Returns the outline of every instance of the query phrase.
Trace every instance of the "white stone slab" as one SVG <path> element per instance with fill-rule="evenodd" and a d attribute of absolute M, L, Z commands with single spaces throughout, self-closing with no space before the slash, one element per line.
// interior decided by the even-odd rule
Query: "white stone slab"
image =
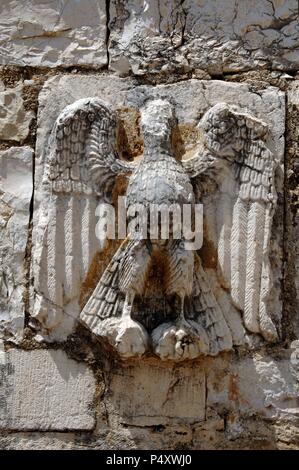
<path fill-rule="evenodd" d="M 76 0 L 72 1 L 64 0 L 2 0 L 0 6 L 0 64 L 4 65 L 41 66 L 52 67 L 61 66 L 86 65 L 94 67 L 104 66 L 107 62 L 106 41 L 106 13 L 105 0 Z"/>
<path fill-rule="evenodd" d="M 25 111 L 22 95 L 23 86 L 20 82 L 16 87 L 7 89 L 5 90 L 4 86 L 0 87 L 0 140 L 9 140 L 21 142 L 28 136 L 30 123 L 33 117 L 33 111 Z"/>
<path fill-rule="evenodd" d="M 0 428 L 8 430 L 88 430 L 94 427 L 94 413 L 91 408 L 95 387 L 95 382 L 92 372 L 85 364 L 69 359 L 63 351 L 37 350 L 31 351 L 11 350 L 6 353 L 6 363 L 1 365 L 2 380 L 1 395 Z"/>
<path fill-rule="evenodd" d="M 297 420 L 299 415 L 298 396 L 299 388 L 297 371 L 294 371 L 291 357 L 291 351 L 285 351 L 284 357 L 271 358 L 262 352 L 246 358 L 240 358 L 231 362 L 226 359 L 218 359 L 212 363 L 207 373 L 207 406 L 217 411 L 226 410 L 235 415 L 236 419 L 243 417 L 259 416 L 265 419 L 269 418 L 274 419 L 282 418 L 292 420 Z"/>
<path fill-rule="evenodd" d="M 16 340 L 22 337 L 24 318 L 25 274 L 25 253 L 28 236 L 28 229 L 30 214 L 30 202 L 32 197 L 33 181 L 32 167 L 33 163 L 33 150 L 28 147 L 13 147 L 8 150 L 0 152 L 0 248 L 0 334 L 14 335 Z"/>
<path fill-rule="evenodd" d="M 145 363 L 141 366 L 135 365 L 123 368 L 113 373 L 110 385 L 110 392 L 107 398 L 107 405 L 112 415 L 121 423 L 128 423 L 134 425 L 148 426 L 165 424 L 180 420 L 184 420 L 188 422 L 197 422 L 205 419 L 205 374 L 197 365 L 183 368 L 174 368 L 169 365 L 162 367 Z"/>

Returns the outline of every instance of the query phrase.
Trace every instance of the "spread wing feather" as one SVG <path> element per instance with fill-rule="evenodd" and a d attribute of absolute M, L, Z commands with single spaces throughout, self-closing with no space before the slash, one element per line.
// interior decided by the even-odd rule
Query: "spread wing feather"
<path fill-rule="evenodd" d="M 92 332 L 96 332 L 101 320 L 114 316 L 116 317 L 120 316 L 122 307 L 124 300 L 124 296 L 119 287 L 120 267 L 124 259 L 132 249 L 133 243 L 132 241 L 125 240 L 118 249 L 101 277 L 101 278 L 88 301 L 84 307 L 80 315 L 80 320 L 88 326 Z"/>
<path fill-rule="evenodd" d="M 202 119 L 201 124 L 204 131 L 205 143 L 200 155 L 188 161 L 185 167 L 194 181 L 195 186 L 201 187 L 202 199 L 205 208 L 205 193 L 209 192 L 208 186 L 213 180 L 218 190 L 214 202 L 217 214 L 207 210 L 206 219 L 208 230 L 217 230 L 210 237 L 217 240 L 218 267 L 222 286 L 229 289 L 233 304 L 242 312 L 244 324 L 248 331 L 261 334 L 269 341 L 276 341 L 277 333 L 268 310 L 268 300 L 271 288 L 271 269 L 269 259 L 269 253 L 272 219 L 276 204 L 276 195 L 274 185 L 274 174 L 277 163 L 267 145 L 268 129 L 265 123 L 231 106 L 221 103 L 211 108 Z"/>
<path fill-rule="evenodd" d="M 116 174 L 129 174 L 132 168 L 131 164 L 121 161 L 114 148 L 116 128 L 116 119 L 114 113 L 98 98 L 87 98 L 77 101 L 64 109 L 56 120 L 49 141 L 49 149 L 46 160 L 42 188 L 43 196 L 39 214 L 38 232 L 40 252 L 35 259 L 35 289 L 36 293 L 35 316 L 53 336 L 53 330 L 63 330 L 63 324 L 74 320 L 80 313 L 79 299 L 81 286 L 88 272 L 95 254 L 101 248 L 95 233 L 96 218 L 95 214 L 98 203 L 110 199 Z"/>
<path fill-rule="evenodd" d="M 195 266 L 193 294 L 190 312 L 193 318 L 201 327 L 201 328 L 205 333 L 208 340 L 208 349 L 210 355 L 217 355 L 220 351 L 230 350 L 232 347 L 232 336 L 222 312 L 210 285 L 208 277 L 202 267 L 200 259 L 197 256 Z"/>
<path fill-rule="evenodd" d="M 96 194 L 110 200 L 111 191 L 115 177 L 119 174 L 130 174 L 134 168 L 134 163 L 119 160 L 115 147 L 117 123 L 115 113 L 103 102 L 97 98 L 86 98 L 77 101 L 64 109 L 56 121 L 50 140 L 50 149 L 48 161 L 48 171 L 46 175 L 52 182 L 53 192 L 92 194 Z"/>

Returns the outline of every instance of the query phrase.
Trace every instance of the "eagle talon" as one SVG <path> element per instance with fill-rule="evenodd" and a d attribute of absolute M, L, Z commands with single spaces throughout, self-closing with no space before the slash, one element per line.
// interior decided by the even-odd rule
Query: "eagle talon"
<path fill-rule="evenodd" d="M 178 361 L 188 359 L 193 359 L 203 354 L 206 354 L 207 350 L 206 338 L 202 338 L 197 330 L 194 326 L 192 321 L 181 320 L 176 324 L 166 323 L 161 325 L 154 330 L 152 335 L 154 351 L 163 361 L 168 359 Z"/>
<path fill-rule="evenodd" d="M 147 333 L 144 327 L 137 322 L 127 317 L 123 317 L 120 322 L 118 329 L 118 333 L 115 339 L 115 346 L 121 356 L 126 358 L 136 356 L 142 356 L 146 352 L 148 348 L 149 338 Z"/>

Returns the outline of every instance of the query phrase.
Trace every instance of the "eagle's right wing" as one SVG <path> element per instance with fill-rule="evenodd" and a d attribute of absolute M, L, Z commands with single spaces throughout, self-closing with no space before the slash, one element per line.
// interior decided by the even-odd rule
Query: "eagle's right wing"
<path fill-rule="evenodd" d="M 205 143 L 203 153 L 184 165 L 191 178 L 205 189 L 210 185 L 212 190 L 202 195 L 200 200 L 203 204 L 206 224 L 210 240 L 214 244 L 218 267 L 218 274 L 222 286 L 229 292 L 233 305 L 241 312 L 245 326 L 249 332 L 259 333 L 268 341 L 277 341 L 278 334 L 271 316 L 268 302 L 271 296 L 272 282 L 269 254 L 270 250 L 271 227 L 277 199 L 275 188 L 275 169 L 278 163 L 268 146 L 268 127 L 266 123 L 243 111 L 225 103 L 219 103 L 211 108 L 201 120 L 201 126 L 204 132 Z M 201 184 L 206 178 L 208 183 L 205 187 Z"/>

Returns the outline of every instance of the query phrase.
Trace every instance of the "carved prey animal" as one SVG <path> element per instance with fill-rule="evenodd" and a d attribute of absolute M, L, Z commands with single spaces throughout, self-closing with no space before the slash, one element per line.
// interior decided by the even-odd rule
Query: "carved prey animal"
<path fill-rule="evenodd" d="M 115 150 L 116 117 L 107 105 L 95 98 L 79 101 L 64 110 L 57 121 L 52 136 L 52 146 L 44 181 L 51 181 L 52 202 L 56 207 L 62 204 L 60 215 L 70 219 L 70 204 L 76 204 L 79 216 L 85 217 L 87 203 L 82 208 L 82 200 L 95 196 L 100 199 L 111 195 L 116 175 L 130 175 L 127 191 L 127 208 L 137 203 L 147 206 L 151 204 L 191 204 L 195 202 L 203 202 L 208 238 L 214 243 L 218 264 L 214 274 L 204 271 L 198 252 L 185 250 L 184 239 L 155 240 L 134 238 L 130 233 L 114 255 L 80 314 L 81 321 L 97 336 L 106 338 L 123 357 L 141 355 L 151 350 L 163 359 L 191 359 L 203 354 L 215 355 L 238 344 L 243 344 L 251 333 L 261 334 L 268 342 L 277 340 L 277 332 L 267 310 L 267 302 L 271 287 L 271 270 L 269 260 L 269 249 L 271 225 L 276 198 L 273 182 L 276 162 L 266 145 L 267 127 L 265 123 L 231 106 L 221 103 L 214 106 L 205 114 L 200 123 L 205 139 L 193 158 L 180 162 L 175 159 L 171 143 L 171 135 L 175 120 L 173 108 L 167 101 L 157 100 L 148 103 L 142 112 L 142 129 L 144 137 L 144 155 L 138 165 L 119 160 Z M 155 261 L 160 259 L 163 264 L 162 293 L 166 299 L 179 299 L 179 309 L 176 302 L 169 301 L 165 316 L 150 325 L 133 310 L 148 289 L 148 278 Z M 80 246 L 83 251 L 94 236 L 91 231 L 81 236 Z M 74 289 L 76 273 L 75 269 L 63 289 Z M 66 206 L 60 200 L 72 193 L 77 200 Z M 47 251 L 51 250 L 51 237 L 47 236 Z M 155 317 L 155 303 L 153 302 L 150 315 Z M 86 259 L 87 266 L 91 261 L 91 252 Z M 89 221 L 92 214 L 87 211 Z"/>

